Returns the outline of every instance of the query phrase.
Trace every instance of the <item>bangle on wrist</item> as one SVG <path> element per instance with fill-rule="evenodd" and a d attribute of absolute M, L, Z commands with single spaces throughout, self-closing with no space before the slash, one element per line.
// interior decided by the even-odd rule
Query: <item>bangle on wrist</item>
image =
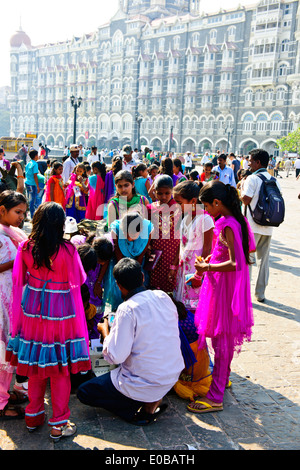
<path fill-rule="evenodd" d="M 207 271 L 210 271 L 211 266 L 209 262 L 207 269 Z"/>
<path fill-rule="evenodd" d="M 202 275 L 200 275 L 197 273 L 195 273 L 193 277 L 194 277 L 194 279 L 198 280 L 202 280 Z"/>

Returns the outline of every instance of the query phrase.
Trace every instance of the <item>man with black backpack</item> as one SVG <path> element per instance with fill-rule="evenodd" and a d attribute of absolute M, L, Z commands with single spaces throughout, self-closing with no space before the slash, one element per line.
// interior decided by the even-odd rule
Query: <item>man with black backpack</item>
<path fill-rule="evenodd" d="M 279 185 L 276 178 L 272 177 L 267 170 L 269 159 L 269 153 L 262 149 L 255 149 L 250 152 L 249 167 L 252 174 L 246 178 L 241 193 L 241 198 L 245 208 L 245 213 L 254 234 L 256 245 L 256 254 L 257 258 L 260 262 L 258 276 L 255 288 L 255 293 L 256 299 L 260 302 L 265 301 L 265 290 L 268 283 L 269 273 L 269 256 L 273 227 L 279 226 L 284 221 L 285 210 L 284 201 L 281 194 Z M 255 255 L 252 260 L 255 262 Z"/>

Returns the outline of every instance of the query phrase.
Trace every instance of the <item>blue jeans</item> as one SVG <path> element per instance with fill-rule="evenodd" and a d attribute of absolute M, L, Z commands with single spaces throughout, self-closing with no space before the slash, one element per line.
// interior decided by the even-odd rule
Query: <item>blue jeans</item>
<path fill-rule="evenodd" d="M 115 388 L 111 380 L 110 373 L 105 374 L 94 378 L 80 385 L 77 392 L 77 398 L 84 404 L 91 406 L 103 408 L 118 416 L 128 422 L 132 421 L 135 414 L 144 403 L 126 397 Z"/>
<path fill-rule="evenodd" d="M 27 195 L 29 200 L 29 206 L 31 217 L 32 218 L 34 213 L 37 208 L 37 186 L 35 185 L 30 185 L 26 184 Z"/>
<path fill-rule="evenodd" d="M 38 208 L 42 203 L 42 201 L 44 193 L 44 188 L 41 188 L 39 193 L 37 195 L 37 204 L 36 204 Z"/>

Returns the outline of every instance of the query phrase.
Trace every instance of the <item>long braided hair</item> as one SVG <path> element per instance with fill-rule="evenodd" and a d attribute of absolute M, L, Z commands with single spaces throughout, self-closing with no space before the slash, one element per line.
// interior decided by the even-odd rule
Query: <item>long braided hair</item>
<path fill-rule="evenodd" d="M 220 200 L 223 204 L 231 213 L 234 218 L 238 221 L 241 226 L 242 236 L 242 244 L 247 264 L 251 264 L 249 252 L 249 235 L 247 223 L 242 213 L 241 209 L 241 205 L 236 188 L 230 185 L 226 185 L 222 182 L 216 180 L 210 182 L 203 186 L 200 192 L 199 198 L 202 203 L 212 204 L 215 199 Z"/>

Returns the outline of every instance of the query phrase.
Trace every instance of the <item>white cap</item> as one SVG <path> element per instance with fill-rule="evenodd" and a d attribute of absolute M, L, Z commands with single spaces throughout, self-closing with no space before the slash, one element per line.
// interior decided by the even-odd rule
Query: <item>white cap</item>
<path fill-rule="evenodd" d="M 67 216 L 69 217 L 66 217 L 65 226 L 64 232 L 69 234 L 73 233 L 76 233 L 78 230 L 77 223 L 75 219 L 76 218 L 71 217 Z"/>

